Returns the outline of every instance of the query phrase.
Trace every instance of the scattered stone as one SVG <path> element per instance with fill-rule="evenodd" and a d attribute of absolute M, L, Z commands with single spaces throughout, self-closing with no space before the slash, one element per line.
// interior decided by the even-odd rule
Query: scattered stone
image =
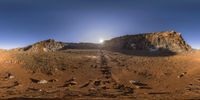
<path fill-rule="evenodd" d="M 139 86 L 147 86 L 147 84 L 144 84 L 139 81 L 135 80 L 130 80 L 129 82 L 132 84 Z"/>
<path fill-rule="evenodd" d="M 140 82 L 141 81 L 134 80 L 130 80 L 129 82 L 134 85 L 135 85 L 135 88 L 140 89 L 151 89 L 153 88 L 146 86 L 148 85 Z"/>
<path fill-rule="evenodd" d="M 176 77 L 178 78 L 182 78 L 183 76 L 187 74 L 187 72 L 183 72 L 184 73 L 180 73 L 182 74 Z"/>
<path fill-rule="evenodd" d="M 71 84 L 69 85 L 77 85 L 77 82 L 73 81 L 69 83 Z"/>
<path fill-rule="evenodd" d="M 40 80 L 35 79 L 31 78 L 29 79 L 34 83 L 38 83 Z"/>
<path fill-rule="evenodd" d="M 72 78 L 68 80 L 64 83 L 66 83 L 71 82 L 76 80 L 76 78 Z"/>
<path fill-rule="evenodd" d="M 192 89 L 188 87 L 188 88 L 185 89 L 188 91 L 192 91 Z"/>
<path fill-rule="evenodd" d="M 136 84 L 140 82 L 141 81 L 135 80 L 130 80 L 129 82 L 132 84 Z"/>
<path fill-rule="evenodd" d="M 77 85 L 77 81 L 76 83 L 75 78 L 70 78 L 72 79 L 67 80 L 63 86 L 61 87 L 67 87 L 75 85 Z"/>
<path fill-rule="evenodd" d="M 28 90 L 40 92 L 44 90 L 41 89 L 31 88 L 28 88 Z"/>
<path fill-rule="evenodd" d="M 57 82 L 59 80 L 55 79 L 50 79 L 52 80 L 47 81 L 52 83 L 53 82 Z"/>
<path fill-rule="evenodd" d="M 143 86 L 135 86 L 135 88 L 140 89 L 153 89 L 151 87 Z"/>
<path fill-rule="evenodd" d="M 121 84 L 117 84 L 114 88 L 116 89 L 123 90 L 125 86 Z"/>
<path fill-rule="evenodd" d="M 41 80 L 30 78 L 30 80 L 34 83 L 41 84 L 45 84 L 49 82 L 46 80 Z"/>
<path fill-rule="evenodd" d="M 102 83 L 101 82 L 100 80 L 96 80 L 95 82 L 94 80 L 94 85 L 97 86 L 98 86 Z"/>
<path fill-rule="evenodd" d="M 40 84 L 45 84 L 49 82 L 46 80 L 41 80 L 37 83 Z"/>
<path fill-rule="evenodd" d="M 181 78 L 185 75 L 182 74 L 177 77 L 177 78 Z"/>
<path fill-rule="evenodd" d="M 134 93 L 133 88 L 127 87 L 125 87 L 124 90 L 124 95 L 130 94 Z"/>
<path fill-rule="evenodd" d="M 11 75 L 10 74 L 9 79 L 12 79 L 16 77 L 12 75 Z"/>
<path fill-rule="evenodd" d="M 84 88 L 90 85 L 92 81 L 93 80 L 88 80 L 90 81 L 80 86 L 80 88 Z"/>
<path fill-rule="evenodd" d="M 123 92 L 124 96 L 125 95 L 133 93 L 133 88 L 125 86 L 126 85 L 121 84 L 117 84 L 114 88 L 119 90 L 119 92 Z"/>
<path fill-rule="evenodd" d="M 8 72 L 7 72 L 3 74 L 3 78 L 6 79 L 11 79 L 15 78 L 15 76 Z"/>

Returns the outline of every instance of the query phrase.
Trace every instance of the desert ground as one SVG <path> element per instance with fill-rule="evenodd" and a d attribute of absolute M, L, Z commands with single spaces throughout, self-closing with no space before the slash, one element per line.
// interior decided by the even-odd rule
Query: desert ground
<path fill-rule="evenodd" d="M 200 51 L 190 51 L 190 52 L 173 55 L 161 56 L 156 55 L 154 56 L 142 56 L 126 54 L 127 53 L 114 52 L 103 50 L 82 50 L 74 49 L 72 50 L 67 50 L 51 52 L 44 52 L 38 53 L 14 51 L 6 51 L 2 50 L 0 53 L 0 98 L 3 100 L 65 100 L 86 100 L 90 99 L 99 100 L 138 100 L 159 100 L 180 100 L 184 99 L 189 100 L 193 100 L 200 99 Z"/>

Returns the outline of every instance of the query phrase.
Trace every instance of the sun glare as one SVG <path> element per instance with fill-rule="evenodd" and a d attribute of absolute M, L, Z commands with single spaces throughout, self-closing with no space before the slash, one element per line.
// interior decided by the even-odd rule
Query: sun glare
<path fill-rule="evenodd" d="M 104 41 L 104 39 L 99 39 L 99 43 L 103 43 Z"/>

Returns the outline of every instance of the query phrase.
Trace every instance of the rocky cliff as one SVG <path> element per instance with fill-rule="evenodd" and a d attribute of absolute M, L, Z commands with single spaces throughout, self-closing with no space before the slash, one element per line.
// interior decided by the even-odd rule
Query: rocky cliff
<path fill-rule="evenodd" d="M 191 47 L 185 42 L 180 33 L 173 31 L 170 32 L 166 31 L 168 32 L 163 32 L 147 33 L 143 34 L 129 35 L 119 37 L 111 39 L 112 40 L 105 41 L 104 45 L 103 46 L 104 49 L 115 50 L 128 50 L 145 51 L 152 51 L 150 52 L 159 51 L 163 51 L 180 52 L 187 51 L 191 50 Z"/>

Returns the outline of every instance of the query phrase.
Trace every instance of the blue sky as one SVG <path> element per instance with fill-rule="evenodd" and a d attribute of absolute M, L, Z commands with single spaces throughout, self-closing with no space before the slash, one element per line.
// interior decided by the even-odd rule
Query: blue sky
<path fill-rule="evenodd" d="M 106 39 L 127 34 L 133 34 L 149 32 L 166 31 L 174 30 L 180 32 L 183 36 L 186 41 L 194 48 L 200 48 L 200 27 L 200 0 L 0 0 L 0 48 L 9 48 L 22 47 L 33 43 L 39 41 L 51 38 L 55 39 L 59 41 L 72 42 L 98 42 L 100 38 Z"/>

